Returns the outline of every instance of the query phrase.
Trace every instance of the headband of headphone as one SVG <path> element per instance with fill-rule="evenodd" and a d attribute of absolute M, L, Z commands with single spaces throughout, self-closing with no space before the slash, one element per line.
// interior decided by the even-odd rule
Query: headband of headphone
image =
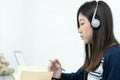
<path fill-rule="evenodd" d="M 99 28 L 101 23 L 100 24 L 100 20 L 95 18 L 98 7 L 98 1 L 96 2 L 96 6 L 92 19 L 91 24 L 93 28 Z"/>

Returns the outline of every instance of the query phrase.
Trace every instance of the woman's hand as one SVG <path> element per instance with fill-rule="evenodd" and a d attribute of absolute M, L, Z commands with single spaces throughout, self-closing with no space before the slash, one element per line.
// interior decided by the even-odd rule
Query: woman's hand
<path fill-rule="evenodd" d="M 53 77 L 56 78 L 60 79 L 61 78 L 62 68 L 61 70 L 61 65 L 58 59 L 53 59 L 55 60 L 50 60 L 51 63 L 49 64 L 48 69 L 48 70 L 53 72 Z"/>

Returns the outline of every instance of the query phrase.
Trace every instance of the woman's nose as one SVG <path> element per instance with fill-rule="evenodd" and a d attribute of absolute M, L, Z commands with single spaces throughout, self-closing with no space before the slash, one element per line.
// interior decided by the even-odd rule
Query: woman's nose
<path fill-rule="evenodd" d="M 78 33 L 82 33 L 82 31 L 79 27 L 78 32 Z"/>

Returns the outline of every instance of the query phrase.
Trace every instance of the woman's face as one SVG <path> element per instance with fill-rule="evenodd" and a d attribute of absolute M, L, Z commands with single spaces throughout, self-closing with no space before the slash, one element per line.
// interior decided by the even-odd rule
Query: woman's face
<path fill-rule="evenodd" d="M 86 17 L 82 14 L 80 12 L 79 17 L 79 27 L 78 32 L 80 33 L 80 37 L 83 39 L 85 44 L 93 43 L 92 42 L 92 40 L 93 30 L 89 21 L 87 18 L 88 17 Z"/>

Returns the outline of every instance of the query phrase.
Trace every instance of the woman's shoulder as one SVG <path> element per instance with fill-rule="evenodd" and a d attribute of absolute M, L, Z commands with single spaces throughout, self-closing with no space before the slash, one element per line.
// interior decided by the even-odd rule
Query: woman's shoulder
<path fill-rule="evenodd" d="M 120 59 L 120 46 L 116 45 L 109 47 L 106 51 L 105 55 L 104 56 L 104 61 L 115 60 L 119 61 Z"/>
<path fill-rule="evenodd" d="M 110 56 L 116 55 L 120 55 L 120 46 L 116 45 L 110 47 L 106 50 L 105 57 Z"/>

